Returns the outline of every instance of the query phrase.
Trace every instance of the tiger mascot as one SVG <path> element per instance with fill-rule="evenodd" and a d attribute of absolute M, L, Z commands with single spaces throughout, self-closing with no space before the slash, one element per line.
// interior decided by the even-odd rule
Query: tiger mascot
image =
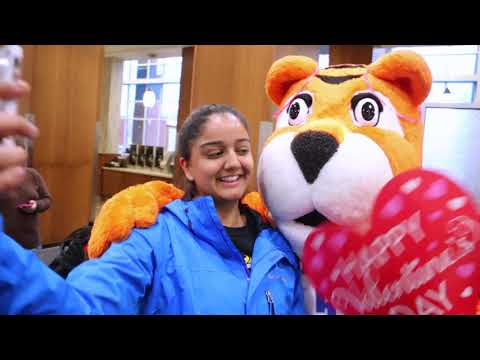
<path fill-rule="evenodd" d="M 369 216 L 376 196 L 386 183 L 400 173 L 421 165 L 423 132 L 421 105 L 430 92 L 432 81 L 431 72 L 422 57 L 411 51 L 398 51 L 385 55 L 371 65 L 338 65 L 319 70 L 315 61 L 308 57 L 288 56 L 277 60 L 271 67 L 266 78 L 266 93 L 278 107 L 274 131 L 266 141 L 259 160 L 257 178 L 261 196 L 257 193 L 249 193 L 242 201 L 267 218 L 271 218 L 291 244 L 297 255 L 301 257 L 305 240 L 314 227 L 326 221 L 348 227 L 359 233 L 366 233 L 369 229 Z M 155 223 L 158 212 L 169 202 L 182 197 L 183 191 L 158 180 L 129 188 L 119 193 L 106 202 L 96 220 L 88 246 L 89 259 L 99 257 L 106 251 L 111 243 L 126 240 L 133 227 L 147 227 Z M 308 313 L 335 313 L 316 297 L 313 289 L 305 279 L 304 284 Z"/>

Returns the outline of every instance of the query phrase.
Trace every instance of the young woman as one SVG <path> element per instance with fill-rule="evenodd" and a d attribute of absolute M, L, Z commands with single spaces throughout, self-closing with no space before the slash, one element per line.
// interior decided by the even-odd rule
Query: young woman
<path fill-rule="evenodd" d="M 0 233 L 0 313 L 21 314 L 304 314 L 304 303 L 299 264 L 289 244 L 279 232 L 262 222 L 258 214 L 240 204 L 240 200 L 245 193 L 253 166 L 247 123 L 243 116 L 231 107 L 220 105 L 209 105 L 194 111 L 180 130 L 178 148 L 180 164 L 188 181 L 186 198 L 169 203 L 158 217 L 157 223 L 148 229 L 135 229 L 127 241 L 112 245 L 100 259 L 84 262 L 70 273 L 65 281 L 39 261 L 33 253 L 24 250 L 4 233 Z"/>

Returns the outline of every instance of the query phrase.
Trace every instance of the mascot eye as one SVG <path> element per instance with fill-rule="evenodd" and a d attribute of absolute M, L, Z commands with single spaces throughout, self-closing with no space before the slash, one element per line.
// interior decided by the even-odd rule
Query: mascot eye
<path fill-rule="evenodd" d="M 296 125 L 300 125 L 305 122 L 307 118 L 310 113 L 310 111 L 312 104 L 312 96 L 306 93 L 296 96 L 292 101 L 289 107 L 287 108 L 288 120 L 289 125 L 293 126 Z"/>
<path fill-rule="evenodd" d="M 381 112 L 383 111 L 383 106 L 380 100 L 374 95 L 370 93 L 362 93 L 354 96 L 351 101 L 351 107 L 353 114 L 354 122 L 359 126 L 369 126 L 373 127 L 377 125 L 379 121 Z"/>

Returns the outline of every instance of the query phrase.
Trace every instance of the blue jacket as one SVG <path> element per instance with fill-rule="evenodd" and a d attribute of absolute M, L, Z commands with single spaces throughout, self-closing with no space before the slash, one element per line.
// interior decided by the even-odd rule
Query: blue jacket
<path fill-rule="evenodd" d="M 205 196 L 189 202 L 178 200 L 169 204 L 157 219 L 156 224 L 147 229 L 135 229 L 127 240 L 118 244 L 113 244 L 101 258 L 85 262 L 73 270 L 65 280 L 44 265 L 33 252 L 24 250 L 4 233 L 0 232 L 0 313 L 5 314 L 272 314 L 304 314 L 304 301 L 299 264 L 289 244 L 279 232 L 269 227 L 262 229 L 255 242 L 250 273 L 246 269 L 242 256 L 229 238 L 218 216 L 211 196 Z"/>

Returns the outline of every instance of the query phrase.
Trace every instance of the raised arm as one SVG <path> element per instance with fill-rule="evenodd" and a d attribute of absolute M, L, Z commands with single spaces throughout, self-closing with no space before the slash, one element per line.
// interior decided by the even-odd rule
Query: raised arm
<path fill-rule="evenodd" d="M 85 262 L 72 271 L 66 281 L 42 263 L 32 251 L 26 251 L 1 231 L 0 236 L 0 314 L 137 314 L 141 312 L 141 303 L 149 289 L 154 274 L 153 255 L 153 250 L 148 240 L 136 231 L 125 241 L 110 248 L 101 259 Z"/>

